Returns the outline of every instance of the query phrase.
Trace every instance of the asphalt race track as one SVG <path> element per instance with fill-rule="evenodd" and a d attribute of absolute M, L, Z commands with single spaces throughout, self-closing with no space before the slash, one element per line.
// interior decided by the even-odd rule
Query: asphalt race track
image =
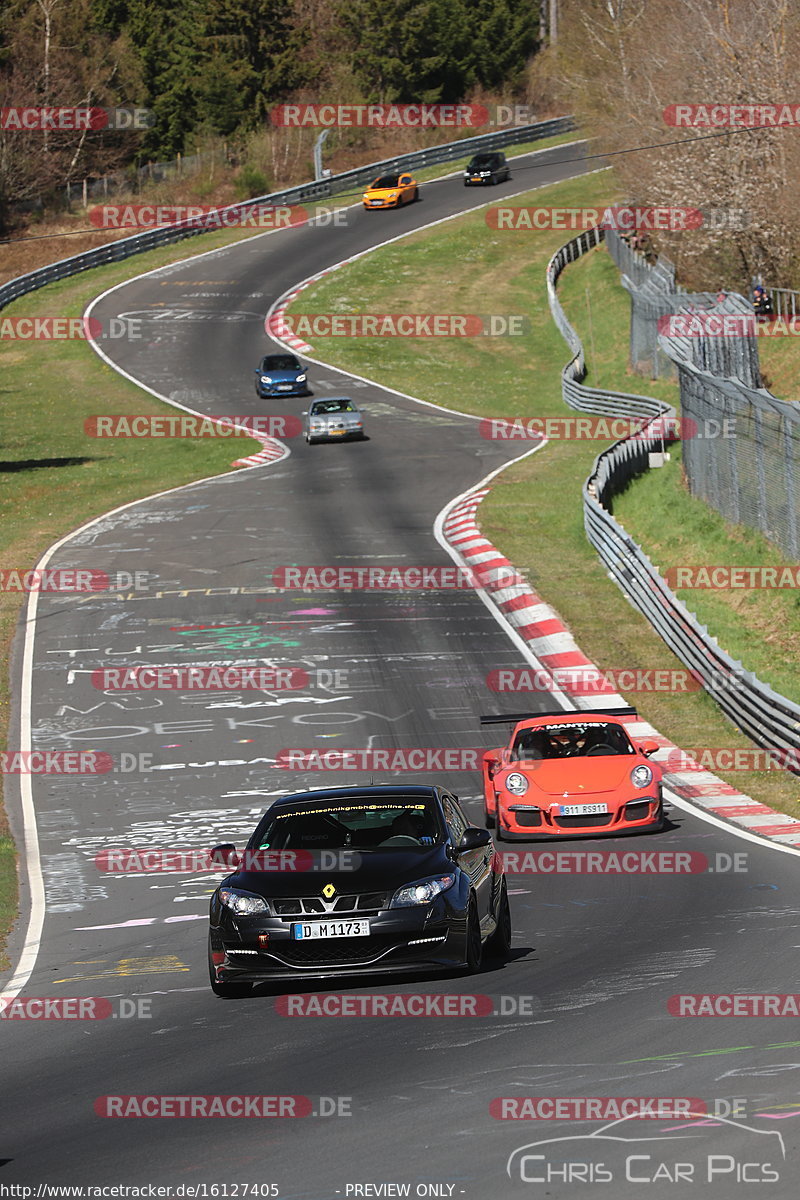
<path fill-rule="evenodd" d="M 0 1185 L 67 1185 L 172 1185 L 174 1195 L 237 1195 L 236 1184 L 288 1199 L 386 1195 L 492 1197 L 654 1196 L 791 1197 L 797 1194 L 800 1106 L 800 1027 L 787 1017 L 679 1018 L 667 1009 L 673 994 L 790 993 L 798 986 L 798 856 L 727 831 L 677 807 L 660 836 L 597 844 L 603 849 L 701 851 L 716 869 L 693 875 L 510 875 L 514 936 L 513 958 L 472 978 L 369 980 L 317 992 L 490 995 L 492 1015 L 444 1017 L 289 1017 L 278 1010 L 289 990 L 262 988 L 245 1000 L 221 1000 L 210 993 L 206 967 L 207 901 L 218 874 L 103 873 L 94 856 L 116 846 L 196 849 L 245 838 L 272 797 L 306 787 L 370 781 L 361 773 L 277 770 L 274 761 L 282 748 L 477 748 L 494 744 L 477 717 L 503 705 L 484 685 L 489 670 L 526 665 L 524 653 L 472 592 L 295 592 L 275 589 L 271 572 L 282 565 L 453 565 L 431 530 L 446 504 L 519 452 L 479 438 L 476 420 L 428 407 L 318 365 L 310 375 L 315 394 L 351 394 L 366 409 L 368 441 L 309 447 L 297 437 L 283 462 L 207 481 L 136 504 L 91 524 L 56 551 L 48 565 L 148 574 L 146 588 L 41 598 L 32 649 L 32 688 L 22 687 L 23 634 L 17 640 L 15 678 L 37 750 L 108 750 L 116 766 L 107 776 L 32 777 L 47 913 L 27 997 L 110 997 L 113 1015 L 101 1020 L 0 1020 L 4 1092 Z M 514 165 L 514 180 L 484 195 L 453 178 L 424 186 L 420 202 L 396 213 L 349 212 L 347 226 L 290 229 L 159 270 L 106 294 L 92 313 L 102 321 L 124 314 L 143 320 L 143 340 L 105 343 L 117 366 L 165 397 L 213 414 L 301 412 L 300 399 L 255 400 L 252 370 L 266 346 L 263 317 L 275 299 L 302 279 L 381 241 L 491 200 L 576 174 L 575 149 L 558 148 Z M 104 693 L 91 684 L 99 667 L 252 663 L 305 668 L 311 683 L 298 692 Z M 512 1096 L 694 1098 L 727 1122 L 696 1118 L 629 1121 L 608 1132 L 635 1142 L 585 1140 L 603 1121 L 497 1120 L 492 1100 Z M 268 1119 L 119 1118 L 99 1115 L 99 1098 L 112 1095 L 309 1097 L 311 1115 Z M 479 775 L 467 769 L 446 776 L 480 825 Z M 570 1137 L 573 1141 L 513 1154 L 533 1142 Z M 12 795 L 11 816 L 21 845 L 22 815 Z M 441 404 L 458 411 L 459 395 L 446 394 Z"/>

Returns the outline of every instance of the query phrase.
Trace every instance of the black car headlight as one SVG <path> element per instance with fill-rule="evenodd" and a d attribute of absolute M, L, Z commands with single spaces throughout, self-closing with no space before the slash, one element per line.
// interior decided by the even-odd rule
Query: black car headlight
<path fill-rule="evenodd" d="M 633 768 L 630 775 L 630 779 L 633 786 L 639 789 L 649 787 L 653 779 L 653 772 L 651 768 L 643 763 Z"/>
<path fill-rule="evenodd" d="M 399 888 L 393 896 L 389 908 L 395 908 L 415 906 L 428 904 L 437 896 L 451 888 L 455 884 L 456 874 L 447 874 L 440 876 L 428 878 Z"/>
<path fill-rule="evenodd" d="M 221 903 L 232 911 L 238 916 L 246 916 L 257 915 L 269 912 L 266 903 L 260 896 L 233 888 L 220 888 L 218 893 Z"/>

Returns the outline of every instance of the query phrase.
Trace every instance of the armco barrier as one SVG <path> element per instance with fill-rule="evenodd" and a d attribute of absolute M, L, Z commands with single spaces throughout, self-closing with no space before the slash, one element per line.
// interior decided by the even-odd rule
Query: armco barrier
<path fill-rule="evenodd" d="M 613 497 L 633 476 L 649 469 L 649 452 L 658 448 L 660 438 L 626 438 L 598 456 L 583 489 L 584 522 L 588 539 L 629 601 L 643 614 L 674 653 L 683 661 L 734 724 L 762 748 L 797 752 L 800 747 L 800 706 L 780 695 L 719 648 L 715 640 L 676 597 L 642 549 L 612 516 Z M 607 415 L 629 415 L 647 419 L 674 416 L 674 409 L 652 398 L 585 387 L 581 382 L 585 374 L 583 347 L 556 295 L 556 283 L 562 270 L 601 241 L 604 233 L 595 228 L 571 240 L 554 255 L 547 267 L 547 286 L 550 311 L 573 356 L 562 372 L 562 398 L 571 408 Z"/>
<path fill-rule="evenodd" d="M 256 204 L 281 206 L 323 200 L 369 183 L 378 175 L 390 170 L 414 169 L 467 157 L 482 150 L 491 150 L 518 143 L 534 141 L 572 131 L 575 127 L 572 117 L 568 116 L 460 140 L 391 158 L 333 176 L 323 181 L 304 184 L 221 208 L 220 212 L 232 213 Z M 145 231 L 67 258 L 11 280 L 0 287 L 0 309 L 18 297 L 53 282 L 95 267 L 118 261 L 163 245 L 208 232 L 185 222 Z"/>

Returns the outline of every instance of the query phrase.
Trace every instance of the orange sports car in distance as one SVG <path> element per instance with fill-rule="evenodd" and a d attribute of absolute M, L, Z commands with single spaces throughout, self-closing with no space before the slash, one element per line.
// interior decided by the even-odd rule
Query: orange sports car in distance
<path fill-rule="evenodd" d="M 647 760 L 658 748 L 656 741 L 634 742 L 629 735 L 620 715 L 636 715 L 633 709 L 604 710 L 523 714 L 481 718 L 481 724 L 514 722 L 514 728 L 507 746 L 487 751 L 483 756 L 485 823 L 489 829 L 496 827 L 498 840 L 532 840 L 655 831 L 662 827 L 661 767 Z"/>
<path fill-rule="evenodd" d="M 363 194 L 363 205 L 366 209 L 399 207 L 404 204 L 417 200 L 419 192 L 417 183 L 410 173 L 406 173 L 400 174 L 387 174 L 376 179 Z"/>

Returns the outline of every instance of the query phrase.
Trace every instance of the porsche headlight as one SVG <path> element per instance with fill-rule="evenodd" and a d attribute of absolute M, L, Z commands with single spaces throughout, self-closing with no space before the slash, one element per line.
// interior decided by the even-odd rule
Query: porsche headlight
<path fill-rule="evenodd" d="M 264 900 L 259 896 L 232 888 L 221 888 L 218 893 L 221 902 L 238 916 L 245 916 L 256 915 L 268 912 L 267 906 Z"/>
<path fill-rule="evenodd" d="M 653 771 L 649 766 L 642 764 L 635 767 L 631 772 L 630 778 L 633 785 L 637 788 L 645 788 L 649 786 L 653 779 Z"/>
<path fill-rule="evenodd" d="M 390 908 L 408 907 L 427 904 L 440 894 L 452 887 L 455 882 L 456 874 L 449 874 L 422 880 L 413 884 L 402 887 L 395 892 L 390 904 Z"/>
<path fill-rule="evenodd" d="M 507 791 L 514 795 L 520 796 L 525 794 L 528 789 L 528 781 L 524 775 L 518 772 L 512 772 L 505 778 L 505 786 Z"/>

